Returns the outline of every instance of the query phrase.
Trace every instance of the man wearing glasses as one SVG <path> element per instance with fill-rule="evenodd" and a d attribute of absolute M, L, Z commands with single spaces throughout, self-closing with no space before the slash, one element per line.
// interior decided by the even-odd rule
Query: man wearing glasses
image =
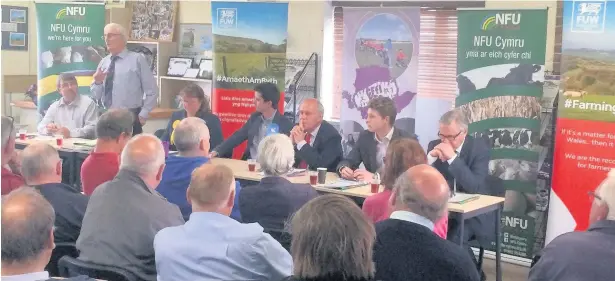
<path fill-rule="evenodd" d="M 440 118 L 438 140 L 431 141 L 428 145 L 428 162 L 442 174 L 448 182 L 452 196 L 456 192 L 491 195 L 492 193 L 486 183 L 490 158 L 490 149 L 488 144 L 481 140 L 468 135 L 468 122 L 464 114 L 460 110 L 456 109 L 446 113 Z M 449 220 L 448 240 L 458 244 L 462 240 L 473 260 L 477 263 L 470 247 L 466 242 L 476 239 L 483 245 L 488 245 L 492 239 L 495 232 L 495 226 L 493 214 L 489 213 L 465 221 L 465 229 L 462 238 L 458 220 Z M 481 272 L 482 277 L 485 274 Z"/>
<path fill-rule="evenodd" d="M 110 23 L 104 27 L 104 38 L 107 49 L 110 54 L 101 60 L 96 72 L 93 77 L 94 81 L 91 85 L 91 89 L 92 95 L 103 110 L 118 108 L 130 110 L 134 114 L 133 135 L 142 133 L 142 127 L 145 123 L 152 109 L 156 106 L 158 93 L 156 81 L 149 64 L 143 56 L 137 53 L 126 50 L 127 38 L 127 34 L 125 29 L 121 25 L 114 23 Z"/>
<path fill-rule="evenodd" d="M 51 104 L 44 117 L 38 125 L 37 129 L 39 134 L 61 134 L 65 138 L 94 138 L 94 129 L 96 124 L 97 114 L 97 109 L 95 103 L 87 96 L 78 94 L 78 83 L 75 75 L 68 73 L 63 73 L 59 76 L 57 86 L 62 98 Z"/>

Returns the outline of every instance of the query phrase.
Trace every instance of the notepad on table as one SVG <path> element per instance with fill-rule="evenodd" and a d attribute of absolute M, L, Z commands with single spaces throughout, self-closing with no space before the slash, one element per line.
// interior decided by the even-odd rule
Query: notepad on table
<path fill-rule="evenodd" d="M 461 193 L 457 193 L 452 197 L 450 198 L 448 202 L 451 203 L 463 204 L 464 203 L 478 199 L 481 196 L 478 194 L 469 194 Z"/>
<path fill-rule="evenodd" d="M 366 182 L 354 181 L 347 180 L 343 179 L 339 179 L 339 180 L 329 183 L 321 185 L 319 185 L 320 187 L 343 190 L 356 187 L 363 186 L 367 184 Z"/>

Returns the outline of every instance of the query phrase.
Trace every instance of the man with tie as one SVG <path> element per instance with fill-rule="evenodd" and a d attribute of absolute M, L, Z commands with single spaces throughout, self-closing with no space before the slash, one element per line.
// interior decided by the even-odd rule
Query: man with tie
<path fill-rule="evenodd" d="M 309 167 L 312 171 L 318 168 L 327 168 L 328 171 L 335 172 L 338 164 L 342 157 L 341 135 L 331 124 L 323 120 L 324 108 L 322 104 L 316 99 L 310 98 L 303 101 L 299 109 L 299 124 L 294 127 L 291 132 L 291 138 L 295 146 L 295 167 L 305 169 Z"/>
<path fill-rule="evenodd" d="M 277 133 L 289 135 L 292 128 L 292 123 L 289 119 L 278 112 L 277 108 L 280 98 L 280 93 L 276 85 L 272 83 L 262 83 L 255 87 L 255 111 L 241 128 L 219 145 L 211 152 L 210 157 L 216 157 L 230 154 L 235 147 L 248 140 L 247 148 L 244 153 L 242 158 L 243 160 L 252 159 L 256 159 L 258 155 L 258 147 L 261 140 L 271 133 Z"/>
<path fill-rule="evenodd" d="M 130 110 L 135 116 L 133 128 L 133 135 L 142 133 L 142 127 L 145 123 L 151 111 L 157 104 L 157 98 L 158 92 L 156 80 L 146 59 L 142 55 L 126 50 L 127 38 L 127 34 L 125 29 L 121 25 L 114 23 L 110 23 L 104 27 L 104 35 L 105 43 L 110 54 L 101 60 L 94 76 L 94 81 L 91 86 L 91 91 L 94 98 L 103 109 L 121 108 Z"/>
<path fill-rule="evenodd" d="M 442 174 L 447 181 L 452 195 L 455 192 L 491 195 L 492 191 L 486 183 L 490 158 L 490 147 L 483 139 L 474 137 L 468 135 L 468 121 L 462 111 L 456 109 L 446 113 L 440 118 L 438 140 L 431 141 L 428 145 L 428 162 Z M 483 245 L 487 245 L 494 238 L 495 224 L 493 214 L 489 213 L 470 219 L 465 222 L 464 234 L 462 238 L 458 221 L 449 219 L 448 240 L 458 244 L 462 242 L 475 262 L 474 254 L 466 242 L 476 239 Z"/>

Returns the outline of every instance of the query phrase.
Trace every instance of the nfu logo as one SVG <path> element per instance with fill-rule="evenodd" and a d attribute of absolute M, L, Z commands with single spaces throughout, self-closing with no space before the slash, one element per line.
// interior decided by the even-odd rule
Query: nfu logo
<path fill-rule="evenodd" d="M 504 29 L 519 29 L 519 25 L 521 21 L 521 13 L 497 13 L 497 14 L 486 17 L 483 21 L 481 28 L 484 32 L 485 31 L 497 28 Z"/>
<path fill-rule="evenodd" d="M 62 9 L 57 12 L 56 16 L 56 20 L 60 20 L 70 18 L 80 18 L 85 16 L 86 12 L 86 11 L 85 7 L 81 6 L 76 6 L 72 7 L 67 7 Z"/>
<path fill-rule="evenodd" d="M 606 1 L 574 1 L 573 4 L 571 23 L 571 32 L 579 32 L 600 33 L 604 32 L 606 11 Z"/>

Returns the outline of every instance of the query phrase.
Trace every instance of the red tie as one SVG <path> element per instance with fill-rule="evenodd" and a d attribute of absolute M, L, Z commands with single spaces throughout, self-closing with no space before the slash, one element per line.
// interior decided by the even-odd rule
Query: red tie
<path fill-rule="evenodd" d="M 311 137 L 312 137 L 311 133 L 307 133 L 304 139 L 306 142 L 305 146 L 306 145 L 310 145 Z M 302 160 L 299 165 L 298 168 L 303 169 L 307 169 L 307 163 L 303 160 Z"/>

